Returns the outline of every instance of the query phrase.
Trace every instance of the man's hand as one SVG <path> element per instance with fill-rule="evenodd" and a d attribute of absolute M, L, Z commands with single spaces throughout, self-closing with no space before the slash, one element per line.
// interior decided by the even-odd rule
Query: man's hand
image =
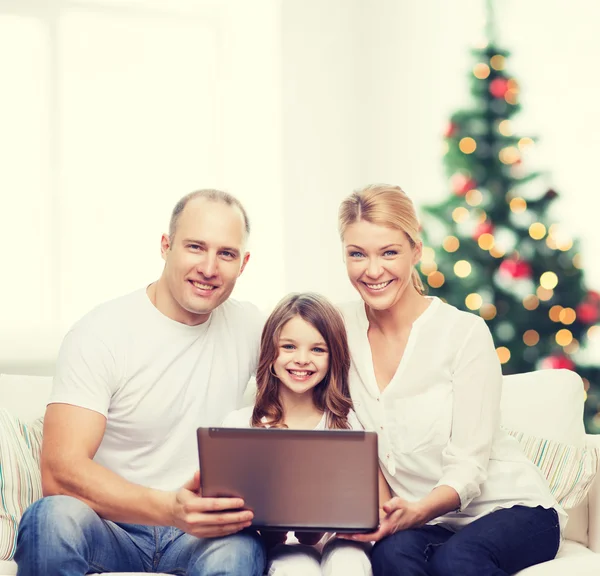
<path fill-rule="evenodd" d="M 238 510 L 244 507 L 244 501 L 240 498 L 203 498 L 200 492 L 200 472 L 196 472 L 193 478 L 174 494 L 171 512 L 174 526 L 189 534 L 200 538 L 225 536 L 230 535 L 250 526 L 254 514 L 248 510 Z"/>
<path fill-rule="evenodd" d="M 344 538 L 362 542 L 368 542 L 377 541 L 398 531 L 421 526 L 425 523 L 425 515 L 422 507 L 419 502 L 410 502 L 398 497 L 395 497 L 383 504 L 379 527 L 377 531 L 366 534 L 338 534 L 339 538 Z"/>

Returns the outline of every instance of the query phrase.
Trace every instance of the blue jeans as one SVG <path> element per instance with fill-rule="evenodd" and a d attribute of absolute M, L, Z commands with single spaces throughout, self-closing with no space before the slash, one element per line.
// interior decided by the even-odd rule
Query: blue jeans
<path fill-rule="evenodd" d="M 515 506 L 493 512 L 473 522 L 456 533 L 438 525 L 427 525 L 419 528 L 400 531 L 382 540 L 375 545 L 372 552 L 373 576 L 507 576 L 533 565 L 554 559 L 561 541 L 558 515 L 554 509 L 535 508 Z"/>
<path fill-rule="evenodd" d="M 103 520 L 84 502 L 68 496 L 51 496 L 39 500 L 26 510 L 20 525 L 15 557 L 19 576 L 77 576 L 107 572 L 161 572 L 184 576 L 262 576 L 265 566 L 266 558 L 263 544 L 257 533 L 250 530 L 222 538 L 197 538 L 172 527 L 160 527 L 118 523 Z"/>

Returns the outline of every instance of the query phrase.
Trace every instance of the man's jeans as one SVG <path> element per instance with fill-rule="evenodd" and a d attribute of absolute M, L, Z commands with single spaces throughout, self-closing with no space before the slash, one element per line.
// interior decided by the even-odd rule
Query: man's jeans
<path fill-rule="evenodd" d="M 68 496 L 51 496 L 39 500 L 26 510 L 20 525 L 15 559 L 18 565 L 18 576 L 76 576 L 106 572 L 161 572 L 185 576 L 262 576 L 265 566 L 265 551 L 260 537 L 254 531 L 244 531 L 228 537 L 199 539 L 172 527 L 159 527 L 117 523 L 103 520 L 84 502 Z"/>
<path fill-rule="evenodd" d="M 491 513 L 475 521 L 456 533 L 438 525 L 430 525 L 398 532 L 378 542 L 372 552 L 373 576 L 507 576 L 533 565 L 553 559 L 558 551 L 560 539 L 559 517 L 554 509 L 534 508 L 515 506 Z"/>

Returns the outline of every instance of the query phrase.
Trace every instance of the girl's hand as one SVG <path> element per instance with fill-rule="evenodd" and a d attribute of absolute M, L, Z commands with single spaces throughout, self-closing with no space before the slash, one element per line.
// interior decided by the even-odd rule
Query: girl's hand
<path fill-rule="evenodd" d="M 268 550 L 279 544 L 284 544 L 287 538 L 287 532 L 283 531 L 271 530 L 262 530 L 261 535 L 266 548 Z"/>
<path fill-rule="evenodd" d="M 395 497 L 383 504 L 383 509 L 378 530 L 368 534 L 338 534 L 339 538 L 344 538 L 362 542 L 368 542 L 377 541 L 398 531 L 421 526 L 425 523 L 425 514 L 420 502 L 410 502 L 399 497 Z"/>
<path fill-rule="evenodd" d="M 308 545 L 315 545 L 321 540 L 324 535 L 324 532 L 295 532 L 295 536 L 301 544 Z"/>

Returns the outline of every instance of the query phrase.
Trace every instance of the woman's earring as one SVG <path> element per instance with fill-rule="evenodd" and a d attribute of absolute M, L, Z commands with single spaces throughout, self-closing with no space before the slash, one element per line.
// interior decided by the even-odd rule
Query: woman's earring
<path fill-rule="evenodd" d="M 273 365 L 270 365 L 269 370 L 270 374 L 277 379 L 278 379 L 278 377 L 276 373 L 274 372 Z"/>

